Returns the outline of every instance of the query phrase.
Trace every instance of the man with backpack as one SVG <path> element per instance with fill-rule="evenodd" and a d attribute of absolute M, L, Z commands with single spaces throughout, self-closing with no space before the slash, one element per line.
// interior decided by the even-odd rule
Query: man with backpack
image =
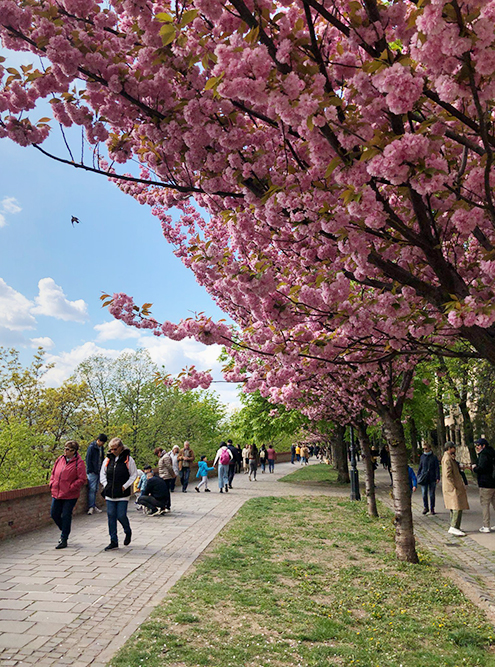
<path fill-rule="evenodd" d="M 232 454 L 227 445 L 223 440 L 217 452 L 213 463 L 214 467 L 218 462 L 218 484 L 220 493 L 223 493 L 223 489 L 227 493 L 229 489 L 228 477 L 229 467 L 232 458 Z"/>
<path fill-rule="evenodd" d="M 477 458 L 477 463 L 470 468 L 476 473 L 479 489 L 480 501 L 483 517 L 483 525 L 478 532 L 489 533 L 495 529 L 495 526 L 491 527 L 490 514 L 490 504 L 495 510 L 495 452 L 488 442 L 485 438 L 480 438 L 474 442 Z"/>
<path fill-rule="evenodd" d="M 235 474 L 237 466 L 242 456 L 241 452 L 238 448 L 234 446 L 232 441 L 230 438 L 227 442 L 227 446 L 232 455 L 232 457 L 229 463 L 228 480 L 228 489 L 233 489 L 232 484 Z"/>

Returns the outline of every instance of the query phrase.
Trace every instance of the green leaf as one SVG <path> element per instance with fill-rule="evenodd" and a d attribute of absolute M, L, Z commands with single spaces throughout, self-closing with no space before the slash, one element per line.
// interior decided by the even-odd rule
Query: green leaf
<path fill-rule="evenodd" d="M 188 24 L 194 20 L 197 16 L 198 14 L 198 10 L 194 9 L 194 10 L 185 11 L 180 22 L 180 27 L 182 27 Z"/>
<path fill-rule="evenodd" d="M 341 159 L 339 156 L 335 156 L 330 162 L 325 173 L 325 178 L 329 178 L 337 166 L 341 163 Z"/>
<path fill-rule="evenodd" d="M 160 30 L 160 34 L 162 38 L 162 42 L 164 46 L 168 45 L 175 39 L 176 35 L 176 30 L 174 26 L 170 24 L 164 24 Z"/>
<path fill-rule="evenodd" d="M 170 14 L 163 12 L 156 14 L 155 18 L 160 22 L 167 23 L 172 23 L 174 19 L 173 18 Z"/>

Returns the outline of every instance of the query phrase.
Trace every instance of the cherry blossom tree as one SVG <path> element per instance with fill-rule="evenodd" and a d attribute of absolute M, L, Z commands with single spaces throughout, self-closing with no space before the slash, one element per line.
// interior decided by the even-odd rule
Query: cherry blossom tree
<path fill-rule="evenodd" d="M 392 363 L 397 354 L 422 356 L 427 349 L 454 353 L 461 338 L 480 356 L 495 364 L 495 206 L 492 194 L 494 137 L 492 123 L 495 63 L 494 0 L 409 1 L 347 0 L 195 0 L 167 2 L 135 0 L 0 0 L 0 35 L 5 48 L 32 52 L 33 64 L 16 69 L 1 64 L 0 134 L 74 166 L 107 175 L 124 191 L 152 209 L 177 254 L 236 324 L 236 330 L 201 315 L 176 324 L 152 318 L 149 304 L 139 307 L 123 293 L 107 299 L 112 313 L 126 322 L 178 340 L 189 335 L 203 342 L 226 344 L 235 362 L 226 378 L 235 379 L 249 365 L 248 392 L 265 387 L 268 396 L 289 406 L 300 392 L 294 368 L 306 377 L 342 367 L 347 382 L 357 383 L 362 365 Z M 366 399 L 382 417 L 396 456 L 401 485 L 406 469 L 399 425 L 405 387 L 383 399 L 389 378 L 376 376 L 378 385 Z M 57 122 L 61 128 L 80 127 L 93 150 L 91 163 L 52 152 L 49 133 Z M 191 368 L 182 378 L 183 387 L 207 386 L 212 378 Z M 37 113 L 37 101 L 49 99 L 55 123 Z M 176 223 L 168 212 L 173 206 L 182 212 Z M 413 534 L 406 516 L 404 535 Z M 412 554 L 409 536 L 404 552 Z"/>

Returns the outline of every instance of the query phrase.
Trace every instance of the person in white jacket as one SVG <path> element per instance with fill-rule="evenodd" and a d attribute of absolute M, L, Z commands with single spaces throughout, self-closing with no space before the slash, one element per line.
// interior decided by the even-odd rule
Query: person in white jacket
<path fill-rule="evenodd" d="M 229 466 L 233 456 L 226 443 L 222 441 L 218 450 L 213 463 L 214 467 L 218 462 L 218 484 L 220 493 L 223 493 L 224 488 L 226 493 L 229 492 L 228 479 Z"/>

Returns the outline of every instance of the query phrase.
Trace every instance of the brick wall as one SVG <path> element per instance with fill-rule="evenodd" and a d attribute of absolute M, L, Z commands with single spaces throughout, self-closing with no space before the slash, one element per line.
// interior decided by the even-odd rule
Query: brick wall
<path fill-rule="evenodd" d="M 52 522 L 50 516 L 51 496 L 49 486 L 45 485 L 9 491 L 0 492 L 0 540 L 29 532 Z M 83 487 L 80 497 L 74 509 L 74 515 L 87 512 L 87 487 Z M 277 462 L 290 461 L 290 453 L 277 453 Z M 191 468 L 191 482 L 194 482 L 198 466 L 194 464 Z M 103 507 L 105 503 L 100 494 L 97 494 L 97 503 L 99 507 Z M 216 472 L 208 474 L 212 477 L 216 476 Z"/>
<path fill-rule="evenodd" d="M 31 531 L 51 522 L 50 514 L 51 498 L 50 490 L 48 485 L 44 485 L 9 491 L 0 492 L 0 540 Z M 74 514 L 80 514 L 87 511 L 87 486 L 82 489 L 80 497 L 74 509 Z M 97 501 L 98 506 L 104 506 L 104 500 L 98 496 Z"/>

